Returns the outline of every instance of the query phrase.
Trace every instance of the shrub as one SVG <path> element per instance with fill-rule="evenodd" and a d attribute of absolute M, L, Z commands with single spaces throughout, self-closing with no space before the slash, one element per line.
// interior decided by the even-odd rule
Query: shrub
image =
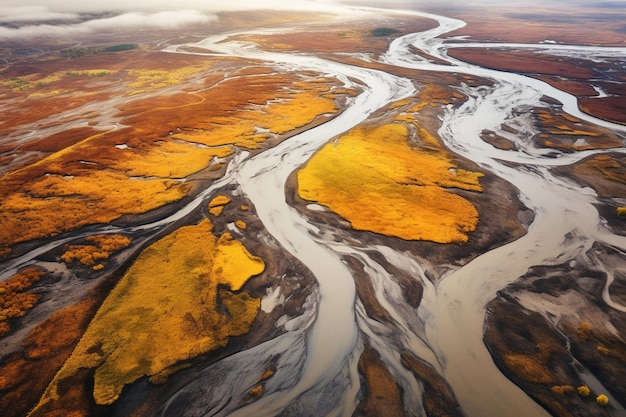
<path fill-rule="evenodd" d="M 623 207 L 617 207 L 616 211 L 619 218 L 622 219 L 626 220 L 626 206 L 621 206 Z"/>
<path fill-rule="evenodd" d="M 395 29 L 390 28 L 386 28 L 382 27 L 384 28 L 377 28 L 371 31 L 371 35 L 375 37 L 382 37 L 389 36 L 396 33 L 399 33 L 399 31 Z"/>
<path fill-rule="evenodd" d="M 596 401 L 598 404 L 603 406 L 608 404 L 609 399 L 608 398 L 605 394 L 601 394 L 596 397 Z"/>
<path fill-rule="evenodd" d="M 588 397 L 590 394 L 590 389 L 586 386 L 583 385 L 578 387 L 577 390 L 578 395 L 582 397 Z"/>

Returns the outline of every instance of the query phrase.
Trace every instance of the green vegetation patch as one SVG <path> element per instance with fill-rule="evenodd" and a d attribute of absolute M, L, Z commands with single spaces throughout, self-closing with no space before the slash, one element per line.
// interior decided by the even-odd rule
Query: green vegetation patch
<path fill-rule="evenodd" d="M 383 27 L 381 28 L 377 28 L 373 30 L 370 32 L 371 36 L 378 37 L 384 37 L 392 35 L 401 32 L 397 30 L 390 28 Z"/>

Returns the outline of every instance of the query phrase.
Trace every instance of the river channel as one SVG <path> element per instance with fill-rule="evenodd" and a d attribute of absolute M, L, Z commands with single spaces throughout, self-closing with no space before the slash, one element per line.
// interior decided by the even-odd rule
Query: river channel
<path fill-rule="evenodd" d="M 530 267 L 573 259 L 580 254 L 579 240 L 605 243 L 626 251 L 626 240 L 606 231 L 593 204 L 597 197 L 593 192 L 555 178 L 548 167 L 572 164 L 593 153 L 563 154 L 556 158 L 542 150 L 520 144 L 519 151 L 501 151 L 479 139 L 482 129 L 495 130 L 513 115 L 515 108 L 538 106 L 543 95 L 560 100 L 566 112 L 579 118 L 616 131 L 624 131 L 624 127 L 591 117 L 579 111 L 576 98 L 540 81 L 516 74 L 496 71 L 462 63 L 447 56 L 449 46 L 441 36 L 465 25 L 463 21 L 425 13 L 402 12 L 438 20 L 438 28 L 395 39 L 381 60 L 392 65 L 424 71 L 459 72 L 492 79 L 492 87 L 462 91 L 470 98 L 461 107 L 448 109 L 439 134 L 449 148 L 516 186 L 524 203 L 535 212 L 535 219 L 524 237 L 480 256 L 468 264 L 445 275 L 436 285 L 430 284 L 415 261 L 390 248 L 346 247 L 330 241 L 323 241 L 303 216 L 285 203 L 284 187 L 287 177 L 307 160 L 316 149 L 366 119 L 374 110 L 414 93 L 410 80 L 363 68 L 338 64 L 314 57 L 263 52 L 248 45 L 225 42 L 226 37 L 208 39 L 194 44 L 171 47 L 169 52 L 182 52 L 188 45 L 225 54 L 268 61 L 291 68 L 313 69 L 343 80 L 357 80 L 363 91 L 341 116 L 323 125 L 290 139 L 279 146 L 245 161 L 237 167 L 235 177 L 243 192 L 254 202 L 260 218 L 271 234 L 289 251 L 314 272 L 319 284 L 319 293 L 311 308 L 315 319 L 306 322 L 305 326 L 262 347 L 269 352 L 282 352 L 285 359 L 263 398 L 239 410 L 233 404 L 210 405 L 204 402 L 189 415 L 204 409 L 206 415 L 254 416 L 287 415 L 308 415 L 306 405 L 316 404 L 316 415 L 350 416 L 354 411 L 359 382 L 354 363 L 362 348 L 361 335 L 366 334 L 404 390 L 406 406 L 416 415 L 423 415 L 419 383 L 400 366 L 397 352 L 388 346 L 398 343 L 441 372 L 451 386 L 466 415 L 475 417 L 494 416 L 546 416 L 550 415 L 502 374 L 494 364 L 482 340 L 486 304 L 503 288 L 523 275 Z M 395 319 L 403 334 L 391 341 L 387 331 L 372 323 L 359 307 L 352 277 L 340 258 L 347 253 L 357 256 L 369 267 L 368 271 L 377 283 L 377 297 Z M 424 285 L 424 298 L 414 318 L 394 287 L 394 279 L 365 253 L 365 249 L 378 251 L 395 265 L 412 273 Z M 596 48 L 548 44 L 527 45 L 505 44 L 510 48 L 544 48 L 574 55 L 582 50 L 626 58 L 626 48 Z M 238 394 L 232 391 L 239 377 L 230 377 L 217 392 L 215 387 L 203 392 L 201 379 L 182 389 L 195 393 L 185 398 Z M 442 65 L 425 60 L 410 51 L 410 45 L 449 63 Z M 471 42 L 472 47 L 494 48 L 499 44 Z M 241 352 L 242 361 L 254 362 L 249 352 Z M 569 246 L 565 243 L 567 235 L 576 237 Z M 223 363 L 206 369 L 209 375 Z M 515 169 L 504 162 L 523 164 Z M 294 353 L 294 345 L 306 350 Z M 419 318 L 421 326 L 410 323 Z"/>
<path fill-rule="evenodd" d="M 626 132 L 626 128 L 579 112 L 575 97 L 535 79 L 467 64 L 448 57 L 445 34 L 466 24 L 459 20 L 420 12 L 358 8 L 360 13 L 398 13 L 436 19 L 438 28 L 395 39 L 380 60 L 387 64 L 419 71 L 464 73 L 493 80 L 492 86 L 479 88 L 465 87 L 462 92 L 470 99 L 458 107 L 448 107 L 438 134 L 448 148 L 517 187 L 522 202 L 536 214 L 526 236 L 483 254 L 465 265 L 451 270 L 434 283 L 427 278 L 419 262 L 394 248 L 341 243 L 325 239 L 316 226 L 286 202 L 285 185 L 290 174 L 303 165 L 320 147 L 362 122 L 380 108 L 417 93 L 413 80 L 385 72 L 339 63 L 304 54 L 287 54 L 262 51 L 253 45 L 229 40 L 235 33 L 166 48 L 165 52 L 176 54 L 214 54 L 264 61 L 287 71 L 315 70 L 362 90 L 338 117 L 293 137 L 268 150 L 249 158 L 244 152 L 232 161 L 226 175 L 179 212 L 153 223 L 135 227 L 133 231 L 159 229 L 185 217 L 222 186 L 234 183 L 251 202 L 264 226 L 282 247 L 305 265 L 315 276 L 319 289 L 308 299 L 304 315 L 287 320 L 283 335 L 212 364 L 170 398 L 163 399 L 160 414 L 168 417 L 175 408 L 178 416 L 273 416 L 277 415 L 352 416 L 358 403 L 361 388 L 357 365 L 366 337 L 402 388 L 404 405 L 415 416 L 425 415 L 421 396 L 422 384 L 401 365 L 399 350 L 408 350 L 443 375 L 468 417 L 548 417 L 548 413 L 501 373 L 495 365 L 483 341 L 486 306 L 499 292 L 534 266 L 568 262 L 597 241 L 626 253 L 626 239 L 606 231 L 594 203 L 598 200 L 594 192 L 553 176 L 549 168 L 573 164 L 601 150 L 555 155 L 519 141 L 516 152 L 497 149 L 479 138 L 484 129 L 496 131 L 503 122 L 514 119 L 518 108 L 538 106 L 543 95 L 559 100 L 568 114 L 615 131 Z M 353 276 L 343 259 L 347 255 L 360 259 L 371 279 L 379 302 L 395 321 L 393 329 L 369 318 L 357 296 Z M 418 310 L 407 305 L 394 278 L 370 255 L 373 251 L 420 281 L 425 291 Z M 279 357 L 276 373 L 265 385 L 262 398 L 243 406 L 240 400 L 271 357 Z M 560 54 L 579 54 L 582 47 L 548 44 L 505 44 L 501 47 L 557 50 Z M 6 276 L 41 253 L 65 242 L 60 240 L 14 260 Z M 591 52 L 626 58 L 626 48 L 585 48 Z M 412 46 L 450 65 L 435 64 L 410 52 Z M 605 298 L 611 307 L 624 312 L 624 307 L 612 301 L 607 287 Z M 499 44 L 469 42 L 464 46 L 493 48 Z M 463 46 L 457 38 L 453 47 Z"/>

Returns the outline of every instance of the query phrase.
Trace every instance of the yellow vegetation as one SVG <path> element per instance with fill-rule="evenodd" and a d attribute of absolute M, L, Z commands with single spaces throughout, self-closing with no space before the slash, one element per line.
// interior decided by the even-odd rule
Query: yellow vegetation
<path fill-rule="evenodd" d="M 582 397 L 588 397 L 590 394 L 590 389 L 586 386 L 583 385 L 578 387 L 577 390 L 578 395 Z"/>
<path fill-rule="evenodd" d="M 525 354 L 507 354 L 503 356 L 504 363 L 512 372 L 521 378 L 529 382 L 535 383 L 546 384 L 553 382 L 553 379 L 550 364 L 550 359 L 557 348 L 549 342 L 541 342 L 536 345 L 537 352 L 531 355 Z"/>
<path fill-rule="evenodd" d="M 609 401 L 608 397 L 604 394 L 601 394 L 597 396 L 596 399 L 597 404 L 602 405 L 602 406 L 607 405 Z"/>
<path fill-rule="evenodd" d="M 626 219 L 626 206 L 621 206 L 623 207 L 617 207 L 616 212 L 617 212 L 617 216 L 622 219 Z"/>
<path fill-rule="evenodd" d="M 241 243 L 235 240 L 227 233 L 217 239 L 212 233 L 213 226 L 207 219 L 197 225 L 185 226 L 158 241 L 142 252 L 137 260 L 107 297 L 74 351 L 47 389 L 40 401 L 40 405 L 59 398 L 59 384 L 82 369 L 95 369 L 93 395 L 97 404 L 110 404 L 116 401 L 124 386 L 146 375 L 159 382 L 180 362 L 226 345 L 229 337 L 247 333 L 260 307 L 260 300 L 240 291 L 247 281 L 264 270 L 264 263 L 260 258 L 252 256 Z"/>
<path fill-rule="evenodd" d="M 119 149 L 120 160 L 111 161 L 111 167 L 125 173 L 129 176 L 139 177 L 184 178 L 207 167 L 214 157 L 223 158 L 233 154 L 233 148 L 228 146 L 209 148 L 201 148 L 193 144 L 182 142 L 164 141 L 152 145 L 149 150 L 143 152 L 132 149 Z M 130 159 L 134 160 L 132 164 L 128 163 Z"/>
<path fill-rule="evenodd" d="M 262 385 L 258 385 L 254 387 L 249 391 L 249 395 L 250 395 L 256 398 L 257 397 L 259 397 L 263 395 L 264 390 Z"/>
<path fill-rule="evenodd" d="M 434 137 L 424 129 L 419 129 L 419 142 L 426 147 L 420 148 L 410 145 L 408 123 L 396 122 L 374 127 L 358 127 L 321 149 L 298 173 L 298 194 L 304 199 L 322 204 L 349 221 L 354 229 L 371 231 L 408 240 L 429 240 L 441 243 L 465 243 L 468 238 L 467 233 L 475 230 L 478 220 L 478 212 L 470 202 L 445 188 L 455 188 L 474 191 L 482 191 L 479 181 L 480 173 L 465 171 L 456 167 Z M 402 119 L 414 123 L 412 119 Z"/>
<path fill-rule="evenodd" d="M 336 113 L 337 109 L 333 100 L 321 96 L 328 88 L 328 84 L 307 84 L 307 89 L 284 92 L 284 97 L 279 100 L 271 101 L 265 105 L 249 105 L 238 114 L 237 123 L 233 123 L 231 118 L 226 119 L 214 118 L 206 127 L 180 132 L 173 136 L 176 138 L 213 147 L 231 144 L 250 149 L 255 149 L 270 136 L 266 133 L 259 133 L 261 128 L 276 134 L 283 134 L 312 122 L 319 115 Z"/>
<path fill-rule="evenodd" d="M 221 214 L 226 204 L 230 203 L 231 199 L 227 196 L 219 195 L 214 198 L 210 201 L 208 205 L 209 209 L 208 212 L 217 217 Z"/>
<path fill-rule="evenodd" d="M 209 67 L 208 63 L 206 66 L 191 66 L 170 70 L 153 70 L 135 69 L 128 71 L 128 74 L 136 80 L 128 85 L 133 91 L 128 95 L 133 95 L 157 90 L 169 86 L 179 84 L 185 80 L 191 75 L 204 71 Z"/>
<path fill-rule="evenodd" d="M 209 212 L 210 213 L 216 217 L 218 217 L 223 212 L 224 206 L 216 206 L 214 207 L 213 207 L 208 210 Z"/>
<path fill-rule="evenodd" d="M 60 258 L 68 264 L 77 260 L 82 264 L 91 266 L 104 259 L 108 259 L 111 254 L 126 247 L 130 244 L 130 239 L 122 235 L 96 235 L 85 238 L 87 241 L 94 242 L 96 245 L 71 245 Z M 93 270 L 98 270 L 103 269 L 104 265 L 95 265 Z"/>
<path fill-rule="evenodd" d="M 506 354 L 503 358 L 506 365 L 514 374 L 529 382 L 538 383 L 543 383 L 543 384 L 552 382 L 552 379 L 546 365 L 541 361 L 527 355 L 519 354 Z"/>
<path fill-rule="evenodd" d="M 24 185 L 19 192 L 5 196 L 0 203 L 0 222 L 3 226 L 0 232 L 0 246 L 57 234 L 73 228 L 96 223 L 107 223 L 125 214 L 135 214 L 144 212 L 178 200 L 185 196 L 189 186 L 171 180 L 151 179 L 132 179 L 118 172 L 101 170 L 82 171 L 80 175 L 70 176 L 50 174 L 39 177 Z"/>
<path fill-rule="evenodd" d="M 267 380 L 271 378 L 275 375 L 275 371 L 272 369 L 266 369 L 262 375 L 261 377 L 261 381 L 263 381 Z"/>
<path fill-rule="evenodd" d="M 212 88 L 174 95 L 172 99 L 154 97 L 155 105 L 139 99 L 128 104 L 123 109 L 129 128 L 93 134 L 16 171 L 7 174 L 0 178 L 0 191 L 3 196 L 0 207 L 0 253 L 5 253 L 16 243 L 55 235 L 90 224 L 110 222 L 126 214 L 140 214 L 179 200 L 187 195 L 192 184 L 176 179 L 183 179 L 205 168 L 219 169 L 223 166 L 219 161 L 235 152 L 234 146 L 254 148 L 274 134 L 268 132 L 282 133 L 311 122 L 321 114 L 337 112 L 334 100 L 322 96 L 332 89 L 332 81 L 319 77 L 311 84 L 298 82 L 305 77 L 265 75 L 252 81 L 242 78 L 228 80 Z M 127 77 L 135 77 L 139 87 L 143 88 L 154 82 L 156 86 L 180 82 L 194 74 L 201 74 L 210 64 L 174 70 L 129 71 Z M 70 74 L 90 76 L 109 72 L 105 70 L 85 70 L 78 73 L 64 72 L 55 73 L 44 80 L 47 84 Z M 30 85 L 36 77 L 14 79 L 4 84 L 17 88 Z M 243 89 L 226 97 L 222 89 L 237 88 Z M 184 119 L 185 112 L 194 112 L 194 116 Z M 180 119 L 190 123 L 180 129 Z M 211 213 L 218 215 L 222 208 L 215 208 Z M 163 120 L 165 115 L 171 115 L 172 119 Z M 224 96 L 224 101 L 214 102 Z"/>
<path fill-rule="evenodd" d="M 49 90 L 51 91 L 42 92 L 38 92 L 29 94 L 28 97 L 29 99 L 46 98 L 60 95 L 61 94 L 69 92 L 65 90 Z"/>
<path fill-rule="evenodd" d="M 238 228 L 242 230 L 245 230 L 247 226 L 246 222 L 245 222 L 241 220 L 238 220 L 235 222 L 235 226 Z"/>
<path fill-rule="evenodd" d="M 10 327 L 8 321 L 13 318 L 24 316 L 28 310 L 32 309 L 38 300 L 37 295 L 26 291 L 46 273 L 38 268 L 27 268 L 14 275 L 5 281 L 0 282 L 0 337 L 10 331 Z"/>
<path fill-rule="evenodd" d="M 232 201 L 229 197 L 223 195 L 219 195 L 215 197 L 209 202 L 209 207 L 211 208 L 219 206 L 224 206 Z"/>
<path fill-rule="evenodd" d="M 115 74 L 119 71 L 114 70 L 104 69 L 89 69 L 85 70 L 73 70 L 64 72 L 66 75 L 75 76 L 101 77 Z M 59 74 L 54 74 L 57 75 Z"/>

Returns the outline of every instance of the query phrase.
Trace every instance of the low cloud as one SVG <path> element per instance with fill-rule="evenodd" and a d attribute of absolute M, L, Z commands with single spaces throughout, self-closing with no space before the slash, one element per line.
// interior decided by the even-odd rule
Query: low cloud
<path fill-rule="evenodd" d="M 189 25 L 207 23 L 216 20 L 216 13 L 222 11 L 267 10 L 337 11 L 341 10 L 330 0 L 235 0 L 228 2 L 221 0 L 177 0 L 176 2 L 159 0 L 108 0 L 101 2 L 66 0 L 0 0 L 0 38 L 20 38 L 38 36 L 63 36 L 119 28 L 143 27 L 173 29 Z"/>
<path fill-rule="evenodd" d="M 24 22 L 35 21 L 76 19 L 80 16 L 76 13 L 58 12 L 50 11 L 46 6 L 16 6 L 14 7 L 0 7 L 0 22 Z"/>
<path fill-rule="evenodd" d="M 9 22 L 30 22 L 38 20 L 39 24 L 24 24 L 12 27 L 0 27 L 0 38 L 19 38 L 43 36 L 66 36 L 93 32 L 101 30 L 129 29 L 134 28 L 155 28 L 174 29 L 190 25 L 207 23 L 218 18 L 214 15 L 194 10 L 177 10 L 175 11 L 163 11 L 151 13 L 145 12 L 127 12 L 117 15 L 100 18 L 96 18 L 74 23 L 49 24 L 44 22 L 51 19 L 60 21 L 81 19 L 79 14 L 49 12 L 30 15 L 30 18 L 24 17 L 19 20 L 5 20 L 0 17 L 0 21 Z M 43 20 L 36 17 L 42 16 Z"/>

